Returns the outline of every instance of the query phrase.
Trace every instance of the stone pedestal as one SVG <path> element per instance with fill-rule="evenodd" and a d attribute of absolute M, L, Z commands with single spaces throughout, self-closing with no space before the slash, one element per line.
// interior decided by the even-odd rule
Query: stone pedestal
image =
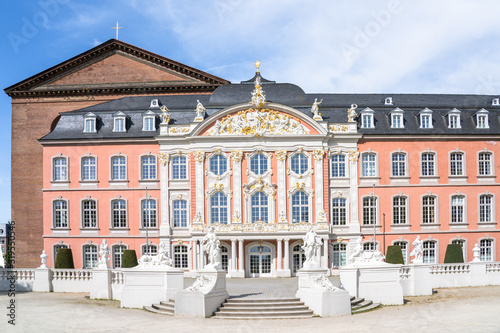
<path fill-rule="evenodd" d="M 347 315 L 351 314 L 351 306 L 349 293 L 345 290 L 334 287 L 328 279 L 326 275 L 328 270 L 320 268 L 311 268 L 307 269 L 302 269 L 298 271 L 298 289 L 296 295 L 299 298 L 317 315 L 324 317 Z"/>
<path fill-rule="evenodd" d="M 111 286 L 112 280 L 111 270 L 104 268 L 97 268 L 92 270 L 92 282 L 90 294 L 90 299 L 108 299 L 108 300 L 112 299 L 112 290 Z"/>
<path fill-rule="evenodd" d="M 39 268 L 35 269 L 35 279 L 33 283 L 33 291 L 38 292 L 51 292 L 53 291 L 52 280 L 52 272 L 50 269 L 44 268 Z"/>
<path fill-rule="evenodd" d="M 222 270 L 212 269 L 199 270 L 200 275 L 192 286 L 175 294 L 175 314 L 177 315 L 203 317 L 212 316 L 215 311 L 224 303 L 229 296 L 226 289 L 226 272 Z"/>
<path fill-rule="evenodd" d="M 349 267 L 341 268 L 340 274 L 342 286 L 348 291 L 351 296 L 362 298 L 387 305 L 398 305 L 403 304 L 403 290 L 399 278 L 399 272 L 402 265 L 392 264 L 388 264 L 384 262 L 370 262 L 355 264 Z"/>
<path fill-rule="evenodd" d="M 472 286 L 478 286 L 495 285 L 495 283 L 491 283 L 494 281 L 489 281 L 486 268 L 487 262 L 471 262 L 469 263 L 470 273 L 470 280 L 469 285 Z"/>
<path fill-rule="evenodd" d="M 404 270 L 408 269 L 407 274 L 400 282 L 402 286 L 404 296 L 417 296 L 432 295 L 432 287 L 430 278 L 429 273 L 429 265 L 425 264 L 412 264 L 407 266 L 402 269 Z"/>
<path fill-rule="evenodd" d="M 129 269 L 123 269 L 124 283 L 121 299 L 121 307 L 139 308 L 170 299 L 174 297 L 176 292 L 182 290 L 184 281 L 184 271 L 173 268 L 167 269 L 163 268 L 153 269 L 143 269 L 131 268 Z"/>

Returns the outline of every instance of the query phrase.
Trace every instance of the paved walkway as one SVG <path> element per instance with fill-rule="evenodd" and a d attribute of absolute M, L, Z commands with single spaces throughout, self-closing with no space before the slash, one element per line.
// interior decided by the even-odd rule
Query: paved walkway
<path fill-rule="evenodd" d="M 153 332 L 260 332 L 315 332 L 420 332 L 425 331 L 434 332 L 500 332 L 500 286 L 473 288 L 440 289 L 436 295 L 420 297 L 407 297 L 407 304 L 400 306 L 389 306 L 375 311 L 357 315 L 328 318 L 320 318 L 285 320 L 227 320 L 198 318 L 174 317 L 154 314 L 138 309 L 121 309 L 118 301 L 99 301 L 86 299 L 84 293 L 18 293 L 15 298 L 16 310 L 16 327 L 8 324 L 7 309 L 10 299 L 5 292 L 0 292 L 0 332 L 142 332 L 146 331 Z M 285 284 L 290 283 L 284 279 L 274 279 Z M 268 282 L 262 278 L 261 283 Z"/>

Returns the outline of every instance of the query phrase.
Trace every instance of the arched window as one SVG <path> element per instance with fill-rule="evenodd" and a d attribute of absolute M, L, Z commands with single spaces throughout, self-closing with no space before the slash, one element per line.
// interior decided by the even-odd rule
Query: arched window
<path fill-rule="evenodd" d="M 227 170 L 227 158 L 222 155 L 218 154 L 210 158 L 210 171 L 216 175 L 220 175 L 224 174 Z"/>
<path fill-rule="evenodd" d="M 422 199 L 422 223 L 425 224 L 432 223 L 436 223 L 436 198 L 433 196 L 424 196 Z"/>
<path fill-rule="evenodd" d="M 292 195 L 292 223 L 309 222 L 309 196 L 303 191 L 299 191 Z"/>
<path fill-rule="evenodd" d="M 332 224 L 335 225 L 346 225 L 346 199 L 342 198 L 334 198 L 332 201 Z"/>
<path fill-rule="evenodd" d="M 187 158 L 183 156 L 176 156 L 172 158 L 172 179 L 187 179 Z"/>
<path fill-rule="evenodd" d="M 156 157 L 151 155 L 147 155 L 149 156 L 143 156 L 141 159 L 141 176 L 143 180 L 152 180 L 156 179 Z"/>
<path fill-rule="evenodd" d="M 392 156 L 392 176 L 397 177 L 407 176 L 406 175 L 406 154 L 402 153 L 393 153 Z"/>
<path fill-rule="evenodd" d="M 491 164 L 492 158 L 491 159 L 492 154 L 488 152 L 480 152 L 478 156 L 478 167 L 479 175 L 482 176 L 487 176 L 492 174 L 492 168 Z"/>
<path fill-rule="evenodd" d="M 251 158 L 250 161 L 250 170 L 255 173 L 255 174 L 260 175 L 264 173 L 268 170 L 268 159 L 262 154 L 257 154 Z"/>
<path fill-rule="evenodd" d="M 67 158 L 63 157 L 53 158 L 53 180 L 56 181 L 67 181 L 68 179 L 68 173 Z"/>
<path fill-rule="evenodd" d="M 258 192 L 251 196 L 251 219 L 252 223 L 259 222 L 263 222 L 268 223 L 269 213 L 268 198 L 266 194 L 262 192 Z"/>
<path fill-rule="evenodd" d="M 113 257 L 112 255 L 113 261 L 113 268 L 121 268 L 123 253 L 126 248 L 126 246 L 122 245 L 116 245 L 112 247 L 112 249 Z"/>
<path fill-rule="evenodd" d="M 147 224 L 148 228 L 156 228 L 157 226 L 157 217 L 156 204 L 156 200 L 150 199 L 145 199 L 147 200 L 142 200 L 142 215 L 141 213 L 142 219 L 142 227 L 145 228 Z"/>
<path fill-rule="evenodd" d="M 363 251 L 375 251 L 375 244 L 372 242 L 367 242 L 363 244 Z"/>
<path fill-rule="evenodd" d="M 398 246 L 401 248 L 404 261 L 405 266 L 407 262 L 407 256 L 408 242 L 402 241 L 397 241 L 396 243 L 395 241 L 393 245 Z"/>
<path fill-rule="evenodd" d="M 174 201 L 173 202 L 173 226 L 176 227 L 187 227 L 187 201 L 185 200 L 176 200 Z"/>
<path fill-rule="evenodd" d="M 54 228 L 67 228 L 69 227 L 68 222 L 68 204 L 66 200 L 55 200 L 53 203 L 53 219 L 54 225 L 53 223 Z"/>
<path fill-rule="evenodd" d="M 228 202 L 227 197 L 223 192 L 218 192 L 212 195 L 210 202 L 211 206 L 211 223 L 217 223 L 228 224 Z"/>
<path fill-rule="evenodd" d="M 174 266 L 177 268 L 188 268 L 188 247 L 184 245 L 176 245 L 178 246 L 174 246 Z"/>
<path fill-rule="evenodd" d="M 90 156 L 82 158 L 82 180 L 95 180 L 97 179 L 96 170 L 96 158 L 92 156 Z"/>
<path fill-rule="evenodd" d="M 89 199 L 87 200 L 83 200 L 82 203 L 82 227 L 85 228 L 97 228 L 98 224 L 97 223 L 97 204 L 96 200 Z"/>
<path fill-rule="evenodd" d="M 362 176 L 365 177 L 372 177 L 376 176 L 376 154 L 372 153 L 367 153 L 362 155 Z"/>
<path fill-rule="evenodd" d="M 127 178 L 126 173 L 126 160 L 125 156 L 115 156 L 111 158 L 112 168 L 112 180 L 124 180 Z"/>
<path fill-rule="evenodd" d="M 480 241 L 480 261 L 492 261 L 493 257 L 492 255 L 493 251 L 493 243 L 491 239 L 483 239 L 481 240 Z"/>
<path fill-rule="evenodd" d="M 464 260 L 466 260 L 466 249 L 465 244 L 466 244 L 465 240 L 461 239 L 456 239 L 452 240 L 451 244 L 456 244 L 460 245 L 462 249 L 463 255 Z"/>
<path fill-rule="evenodd" d="M 69 246 L 65 244 L 57 244 L 53 246 L 53 264 L 55 268 L 55 264 L 56 260 L 58 251 L 63 248 L 69 248 Z"/>
<path fill-rule="evenodd" d="M 479 199 L 479 222 L 492 222 L 492 207 L 493 197 L 490 195 L 481 195 Z"/>
<path fill-rule="evenodd" d="M 153 244 L 149 244 L 149 246 L 143 245 L 141 249 L 143 255 L 147 254 L 148 255 L 155 255 L 159 252 L 158 251 L 157 245 Z"/>
<path fill-rule="evenodd" d="M 127 226 L 127 212 L 126 201 L 121 199 L 117 200 L 113 200 L 112 203 L 112 214 L 113 218 L 112 225 L 113 228 L 126 228 Z"/>
<path fill-rule="evenodd" d="M 404 196 L 396 196 L 394 197 L 393 198 L 393 224 L 406 224 L 407 222 L 407 198 Z"/>
<path fill-rule="evenodd" d="M 436 252 L 436 242 L 434 241 L 424 241 L 423 244 L 423 262 L 426 263 L 437 263 Z"/>
<path fill-rule="evenodd" d="M 346 166 L 345 155 L 342 155 L 338 154 L 336 155 L 332 155 L 331 158 L 331 177 L 346 177 Z"/>
<path fill-rule="evenodd" d="M 333 261 L 333 267 L 337 267 L 344 266 L 347 264 L 347 248 L 346 244 L 340 243 L 334 243 L 332 247 L 333 247 L 333 258 L 332 263 Z"/>
<path fill-rule="evenodd" d="M 435 176 L 435 154 L 433 153 L 422 153 L 421 158 L 421 168 L 422 176 Z"/>
<path fill-rule="evenodd" d="M 464 221 L 464 208 L 465 200 L 464 196 L 459 195 L 455 195 L 451 197 L 451 222 L 454 223 L 463 223 Z"/>
<path fill-rule="evenodd" d="M 464 174 L 464 168 L 463 164 L 464 158 L 464 154 L 459 152 L 454 152 L 450 154 L 450 175 L 455 176 L 463 176 Z"/>
<path fill-rule="evenodd" d="M 98 256 L 97 245 L 90 244 L 88 245 L 84 245 L 83 248 L 83 268 L 93 268 L 97 267 L 98 260 Z"/>
<path fill-rule="evenodd" d="M 371 197 L 367 197 L 363 198 L 363 224 L 366 225 L 371 225 L 376 224 L 376 213 L 377 215 L 376 208 L 376 199 L 377 198 L 369 196 Z"/>
<path fill-rule="evenodd" d="M 296 174 L 301 175 L 306 172 L 309 168 L 309 162 L 307 157 L 303 154 L 298 153 L 300 154 L 295 154 L 291 159 L 291 170 L 296 173 Z"/>

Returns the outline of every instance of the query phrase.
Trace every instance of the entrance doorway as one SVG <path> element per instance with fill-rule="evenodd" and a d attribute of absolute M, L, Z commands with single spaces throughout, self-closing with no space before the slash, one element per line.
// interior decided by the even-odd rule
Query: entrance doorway
<path fill-rule="evenodd" d="M 292 273 L 295 277 L 296 275 L 298 270 L 301 269 L 306 258 L 305 255 L 303 248 L 302 250 L 301 244 L 298 244 L 293 246 L 292 251 Z"/>
<path fill-rule="evenodd" d="M 249 269 L 250 267 L 249 276 L 252 277 L 272 277 L 272 252 L 270 247 L 263 245 L 258 246 L 254 246 L 250 248 L 249 261 Z"/>

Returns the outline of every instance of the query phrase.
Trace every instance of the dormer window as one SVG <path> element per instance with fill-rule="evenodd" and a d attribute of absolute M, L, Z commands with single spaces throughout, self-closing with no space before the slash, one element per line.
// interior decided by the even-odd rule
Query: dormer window
<path fill-rule="evenodd" d="M 91 113 L 87 113 L 84 117 L 84 133 L 96 133 L 96 127 L 97 117 L 95 114 Z"/>
<path fill-rule="evenodd" d="M 426 108 L 419 113 L 420 119 L 420 128 L 428 129 L 432 129 L 433 128 L 432 119 L 432 115 L 433 111 L 427 108 Z"/>
<path fill-rule="evenodd" d="M 126 115 L 122 112 L 118 112 L 113 115 L 113 119 L 114 123 L 113 132 L 126 132 Z"/>
<path fill-rule="evenodd" d="M 395 108 L 397 109 L 392 110 L 390 114 L 391 122 L 391 128 L 397 129 L 398 128 L 404 128 L 403 112 L 404 111 L 399 108 Z"/>
<path fill-rule="evenodd" d="M 374 111 L 373 110 L 369 108 L 365 108 L 365 109 L 361 111 L 361 128 L 374 128 L 374 122 L 373 115 Z"/>
<path fill-rule="evenodd" d="M 393 105 L 393 102 L 392 97 L 386 97 L 384 100 L 384 104 L 387 105 Z"/>
<path fill-rule="evenodd" d="M 160 106 L 159 100 L 157 99 L 152 99 L 150 102 L 150 108 L 159 108 Z"/>
<path fill-rule="evenodd" d="M 500 98 L 494 98 L 491 103 L 492 106 L 500 106 Z"/>
<path fill-rule="evenodd" d="M 483 109 L 480 110 L 476 112 L 476 128 L 479 129 L 488 129 L 489 127 L 489 117 L 488 119 L 489 114 L 488 111 L 483 108 Z"/>
<path fill-rule="evenodd" d="M 448 113 L 448 128 L 451 129 L 459 129 L 461 128 L 460 117 L 460 111 L 455 108 L 449 112 Z"/>
<path fill-rule="evenodd" d="M 156 119 L 156 114 L 150 110 L 143 115 L 143 131 L 155 131 L 156 129 L 155 121 Z"/>

